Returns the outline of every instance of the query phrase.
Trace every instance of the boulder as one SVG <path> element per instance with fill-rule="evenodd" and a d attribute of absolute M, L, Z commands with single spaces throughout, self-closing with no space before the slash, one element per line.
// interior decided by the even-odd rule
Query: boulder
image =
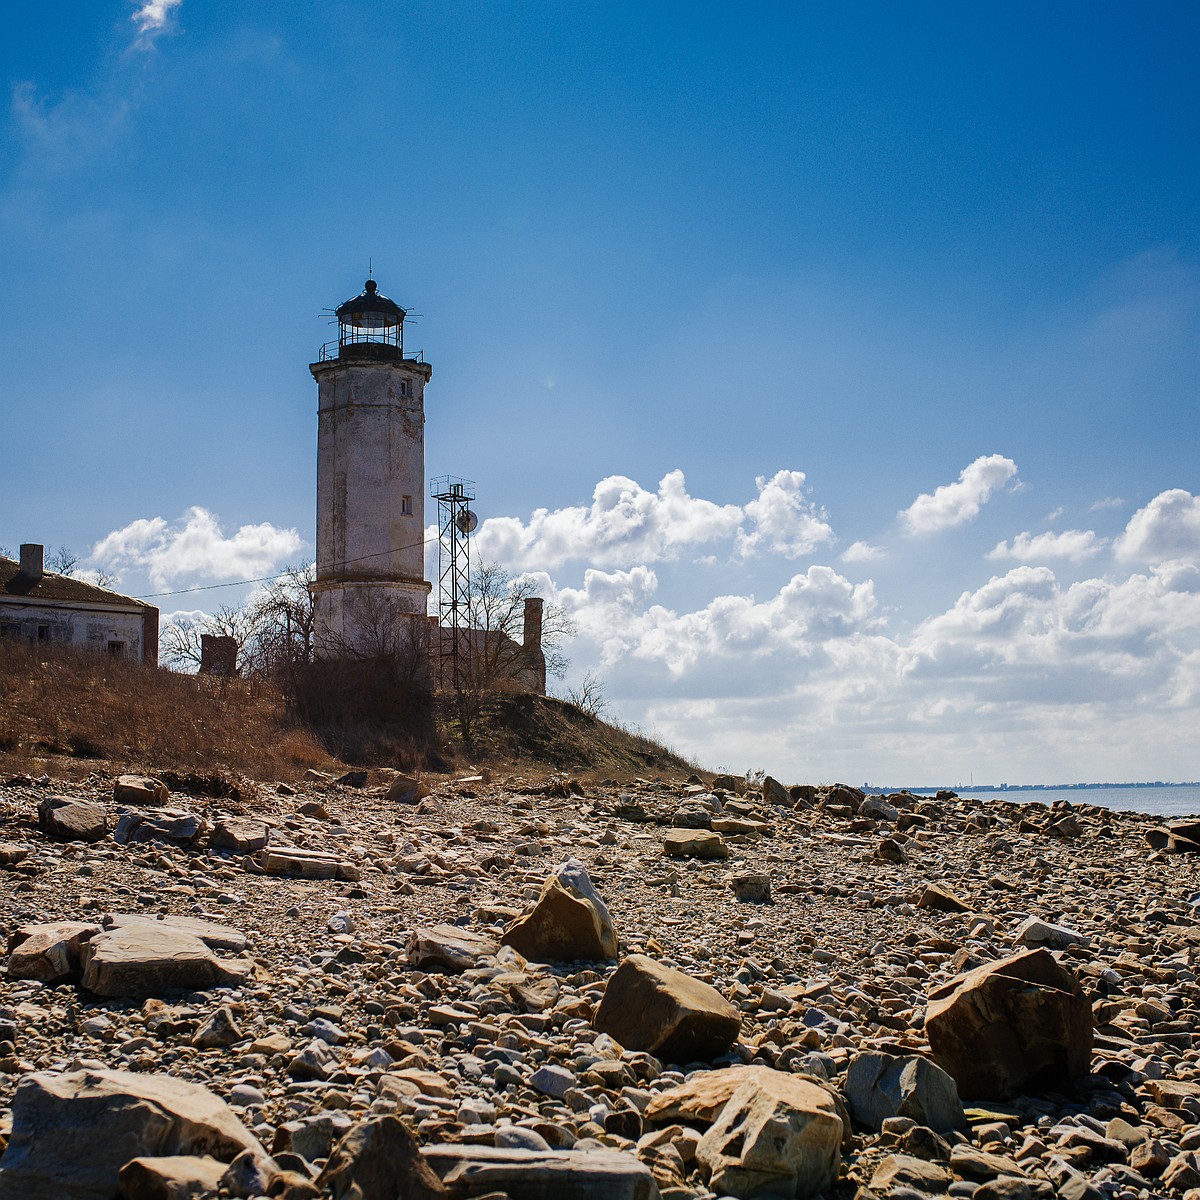
<path fill-rule="evenodd" d="M 217 819 L 209 836 L 208 849 L 217 851 L 243 854 L 257 852 L 266 846 L 269 835 L 269 829 L 263 821 L 249 818 L 231 817 L 226 816 Z"/>
<path fill-rule="evenodd" d="M 121 1200 L 179 1200 L 205 1192 L 216 1192 L 226 1169 L 226 1164 L 209 1156 L 178 1155 L 167 1157 L 137 1157 L 121 1167 L 118 1175 Z"/>
<path fill-rule="evenodd" d="M 1031 916 L 1024 921 L 1013 934 L 1013 942 L 1034 948 L 1043 946 L 1053 950 L 1062 950 L 1076 944 L 1086 946 L 1090 945 L 1090 940 L 1087 936 L 1065 926 L 1053 924 Z"/>
<path fill-rule="evenodd" d="M 36 980 L 51 985 L 77 978 L 82 968 L 80 960 L 83 943 L 100 932 L 100 926 L 92 923 L 65 921 L 38 925 L 19 926 L 10 937 L 7 973 L 11 978 Z"/>
<path fill-rule="evenodd" d="M 869 796 L 861 803 L 857 815 L 862 818 L 869 818 L 877 821 L 896 822 L 900 814 L 898 809 L 881 796 Z"/>
<path fill-rule="evenodd" d="M 1036 949 L 984 965 L 931 991 L 924 1022 L 935 1061 L 954 1078 L 961 1096 L 972 1098 L 1004 1098 L 1023 1092 L 1034 1093 L 1044 1088 L 1064 1092 L 1089 1071 L 1093 1032 L 1091 1008 L 1076 978 L 1044 949 Z"/>
<path fill-rule="evenodd" d="M 118 1193 L 120 1169 L 137 1157 L 208 1156 L 226 1163 L 248 1148 L 263 1153 L 262 1147 L 225 1103 L 205 1087 L 161 1075 L 109 1070 L 89 1070 L 62 1074 L 43 1072 L 25 1076 L 17 1088 L 12 1107 L 12 1132 L 0 1171 L 0 1200 L 111 1200 Z"/>
<path fill-rule="evenodd" d="M 909 1117 L 919 1124 L 940 1132 L 964 1128 L 966 1121 L 954 1080 L 933 1062 L 920 1056 L 900 1057 L 878 1052 L 856 1054 L 849 1062 L 844 1089 L 845 1100 L 855 1121 L 878 1132 L 886 1118 L 898 1116 Z"/>
<path fill-rule="evenodd" d="M 404 1124 L 395 1116 L 385 1115 L 361 1123 L 344 1136 L 334 1149 L 316 1181 L 317 1190 L 335 1200 L 430 1200 L 448 1195 L 438 1176 L 422 1157 L 415 1139 Z"/>
<path fill-rule="evenodd" d="M 728 884 L 736 899 L 740 901 L 759 903 L 770 903 L 772 900 L 770 882 L 770 876 L 764 873 L 744 872 L 732 874 L 727 877 Z"/>
<path fill-rule="evenodd" d="M 244 1039 L 245 1035 L 238 1025 L 231 1009 L 226 1005 L 221 1005 L 210 1014 L 191 1039 L 192 1045 L 200 1049 L 223 1048 L 231 1046 Z"/>
<path fill-rule="evenodd" d="M 247 937 L 243 932 L 233 927 L 199 918 L 174 915 L 153 915 L 134 913 L 112 913 L 103 915 L 101 922 L 105 929 L 119 929 L 137 925 L 150 925 L 182 931 L 196 937 L 211 949 L 240 953 L 247 947 Z"/>
<path fill-rule="evenodd" d="M 663 834 L 664 850 L 667 855 L 673 857 L 690 857 L 706 859 L 722 859 L 728 857 L 729 849 L 719 833 L 702 830 L 671 828 Z"/>
<path fill-rule="evenodd" d="M 308 879 L 337 879 L 353 882 L 359 878 L 359 870 L 352 864 L 344 861 L 335 853 L 290 846 L 268 846 L 256 854 L 247 856 L 244 862 L 246 869 L 271 875 Z"/>
<path fill-rule="evenodd" d="M 607 1033 L 627 1049 L 649 1052 L 666 1061 L 681 1063 L 711 1059 L 730 1051 L 742 1026 L 740 1012 L 711 986 L 643 955 L 628 955 L 610 978 L 592 1023 L 596 1031 Z"/>
<path fill-rule="evenodd" d="M 183 847 L 191 847 L 205 830 L 204 819 L 195 814 L 173 809 L 150 809 L 143 812 L 127 813 L 119 819 L 113 831 L 113 840 L 119 844 L 157 842 Z"/>
<path fill-rule="evenodd" d="M 699 1142 L 695 1156 L 713 1191 L 738 1197 L 811 1197 L 830 1192 L 840 1169 L 844 1125 L 832 1095 L 813 1082 L 785 1072 L 760 1073 L 738 1087 Z"/>
<path fill-rule="evenodd" d="M 925 887 L 918 901 L 918 907 L 949 913 L 962 913 L 971 911 L 971 905 L 965 902 L 948 890 L 936 884 L 931 883 Z"/>
<path fill-rule="evenodd" d="M 518 1148 L 447 1144 L 426 1146 L 421 1155 L 446 1185 L 446 1194 L 458 1197 L 498 1194 L 517 1200 L 656 1200 L 660 1193 L 649 1168 L 632 1155 L 605 1148 L 585 1151 L 565 1150 L 539 1150 Z"/>
<path fill-rule="evenodd" d="M 49 796 L 38 805 L 38 824 L 43 833 L 54 840 L 94 842 L 100 841 L 106 836 L 108 828 L 107 816 L 103 807 L 97 804 L 62 796 Z"/>
<path fill-rule="evenodd" d="M 1174 831 L 1169 828 L 1153 828 L 1146 831 L 1146 837 L 1151 848 L 1169 854 L 1192 853 L 1200 853 L 1200 841 Z"/>
<path fill-rule="evenodd" d="M 761 785 L 761 796 L 765 803 L 787 807 L 791 808 L 794 802 L 787 788 L 773 777 L 765 775 Z"/>
<path fill-rule="evenodd" d="M 82 986 L 98 995 L 142 998 L 160 996 L 170 989 L 202 990 L 210 987 L 245 983 L 251 965 L 243 960 L 220 960 L 198 937 L 162 923 L 144 924 L 132 924 L 100 933 L 84 944 L 81 956 L 83 971 Z"/>
<path fill-rule="evenodd" d="M 871 1178 L 869 1186 L 872 1193 L 889 1196 L 894 1189 L 907 1197 L 918 1195 L 937 1197 L 948 1195 L 948 1187 L 954 1180 L 954 1174 L 944 1166 L 905 1154 L 891 1154 L 880 1161 Z"/>
<path fill-rule="evenodd" d="M 500 939 L 527 959 L 542 962 L 568 962 L 580 960 L 615 960 L 618 952 L 617 938 L 608 909 L 579 861 L 572 858 L 560 865 L 544 883 L 540 897 L 531 911 L 511 924 Z"/>
<path fill-rule="evenodd" d="M 791 1079 L 797 1077 L 765 1066 L 744 1066 L 738 1065 L 693 1073 L 684 1083 L 652 1096 L 644 1110 L 645 1121 L 656 1124 L 711 1125 L 734 1093 L 748 1081 L 756 1081 L 761 1088 L 770 1090 L 779 1074 Z"/>
<path fill-rule="evenodd" d="M 128 774 L 118 777 L 114 784 L 113 795 L 114 802 L 121 804 L 160 806 L 167 802 L 169 795 L 168 786 L 162 781 L 148 776 Z"/>
<path fill-rule="evenodd" d="M 447 923 L 429 927 L 419 927 L 409 935 L 407 946 L 409 967 L 433 972 L 460 973 L 479 965 L 481 960 L 494 956 L 499 948 L 493 939 Z"/>
<path fill-rule="evenodd" d="M 430 789 L 418 779 L 404 775 L 398 775 L 391 783 L 385 795 L 385 800 L 395 803 L 408 804 L 416 804 L 422 799 L 430 795 Z"/>
<path fill-rule="evenodd" d="M 901 843 L 891 838 L 884 838 L 876 848 L 874 856 L 875 860 L 897 864 L 904 863 L 907 859 L 907 855 Z"/>

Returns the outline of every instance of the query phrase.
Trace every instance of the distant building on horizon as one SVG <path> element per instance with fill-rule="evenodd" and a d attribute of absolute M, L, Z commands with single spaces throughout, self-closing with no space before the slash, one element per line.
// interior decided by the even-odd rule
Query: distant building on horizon
<path fill-rule="evenodd" d="M 67 575 L 45 571 L 43 544 L 27 543 L 20 545 L 20 561 L 0 556 L 0 637 L 50 647 L 63 646 L 89 650 L 156 666 L 158 662 L 159 608 L 144 602 Z"/>

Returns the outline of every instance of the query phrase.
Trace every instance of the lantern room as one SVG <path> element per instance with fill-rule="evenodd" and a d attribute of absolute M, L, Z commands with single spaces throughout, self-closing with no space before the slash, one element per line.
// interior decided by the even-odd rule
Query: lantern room
<path fill-rule="evenodd" d="M 340 305 L 335 313 L 339 326 L 337 353 L 338 358 L 381 359 L 403 359 L 403 324 L 407 311 L 379 292 L 376 280 L 367 279 L 363 292 Z"/>

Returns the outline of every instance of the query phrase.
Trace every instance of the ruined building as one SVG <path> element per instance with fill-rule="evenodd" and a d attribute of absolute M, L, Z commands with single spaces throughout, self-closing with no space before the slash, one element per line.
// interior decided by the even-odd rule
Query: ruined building
<path fill-rule="evenodd" d="M 38 543 L 21 544 L 19 561 L 0 556 L 0 636 L 40 644 L 88 649 L 154 665 L 158 655 L 159 608 L 69 576 L 44 570 L 44 546 Z"/>
<path fill-rule="evenodd" d="M 439 678 L 444 632 L 428 614 L 432 585 L 424 578 L 425 522 L 424 393 L 433 371 L 420 354 L 406 355 L 404 343 L 405 309 L 379 292 L 376 281 L 368 279 L 362 292 L 336 308 L 339 338 L 325 345 L 310 370 L 318 386 L 317 513 L 315 604 L 315 653 L 324 659 L 411 653 L 431 665 L 434 677 Z M 541 648 L 541 601 L 526 606 L 524 635 L 520 644 L 502 634 L 471 630 L 476 663 L 498 662 L 512 681 L 527 690 L 545 691 L 545 666 Z"/>

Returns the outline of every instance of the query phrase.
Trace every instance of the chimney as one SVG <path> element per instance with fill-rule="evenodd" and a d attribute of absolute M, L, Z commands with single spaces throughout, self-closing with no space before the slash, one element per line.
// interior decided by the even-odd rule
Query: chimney
<path fill-rule="evenodd" d="M 33 583 L 40 581 L 44 574 L 44 546 L 40 544 L 28 544 L 22 543 L 20 547 L 20 576 Z"/>
<path fill-rule="evenodd" d="M 527 651 L 533 651 L 540 650 L 542 639 L 543 609 L 543 599 L 539 597 L 529 597 L 524 601 L 523 648 Z"/>

